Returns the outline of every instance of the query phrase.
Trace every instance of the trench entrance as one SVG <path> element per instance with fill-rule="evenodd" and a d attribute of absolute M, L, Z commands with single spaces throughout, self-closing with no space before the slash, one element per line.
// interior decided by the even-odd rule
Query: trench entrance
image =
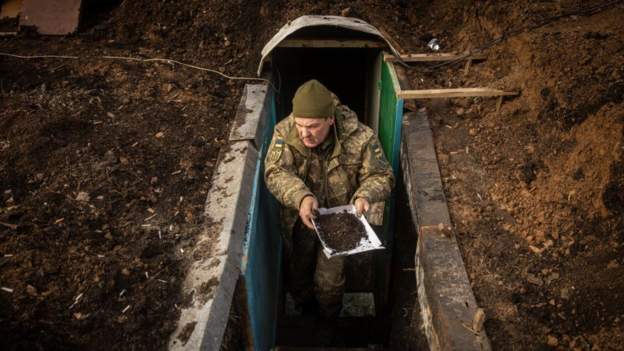
<path fill-rule="evenodd" d="M 272 68 L 274 79 L 281 89 L 277 99 L 277 114 L 278 120 L 288 115 L 292 110 L 292 99 L 298 87 L 310 79 L 317 79 L 337 95 L 341 102 L 356 112 L 361 121 L 365 122 L 370 113 L 367 109 L 367 88 L 372 82 L 371 69 L 380 50 L 375 50 L 359 48 L 346 49 L 330 48 L 277 48 L 273 54 Z"/>
<path fill-rule="evenodd" d="M 320 26 L 302 29 L 270 47 L 270 56 L 266 56 L 272 85 L 267 112 L 270 116 L 259 152 L 259 161 L 264 159 L 274 125 L 289 115 L 292 110 L 292 99 L 298 86 L 311 79 L 316 79 L 337 95 L 341 103 L 353 110 L 361 122 L 367 125 L 378 135 L 383 149 L 394 171 L 397 183 L 391 197 L 381 209 L 373 227 L 385 249 L 345 257 L 345 291 L 342 311 L 337 318 L 321 318 L 319 309 L 303 312 L 286 290 L 284 282 L 284 262 L 280 259 L 282 242 L 279 233 L 279 206 L 266 187 L 263 177 L 263 162 L 259 162 L 256 171 L 247 241 L 245 245 L 246 257 L 243 267 L 245 303 L 242 319 L 248 321 L 249 329 L 240 331 L 251 348 L 284 350 L 295 349 L 415 349 L 413 340 L 418 339 L 419 324 L 414 318 L 418 315 L 414 263 L 416 234 L 404 199 L 398 159 L 403 102 L 397 95 L 399 89 L 397 77 L 389 63 L 383 61 L 384 49 L 389 48 L 379 37 L 366 33 Z M 229 322 L 227 330 L 235 335 L 238 330 Z"/>
<path fill-rule="evenodd" d="M 281 283 L 280 288 L 276 326 L 276 343 L 278 349 L 331 347 L 342 348 L 410 349 L 425 339 L 419 335 L 419 325 L 415 318 L 419 316 L 415 282 L 414 259 L 417 237 L 415 227 L 411 221 L 398 166 L 394 171 L 398 183 L 391 200 L 387 202 L 384 225 L 374 228 L 387 250 L 364 253 L 348 257 L 345 263 L 346 286 L 341 316 L 333 319 L 325 319 L 315 315 L 302 315 L 300 310 L 293 314 L 293 304 Z M 337 95 L 341 102 L 357 113 L 359 120 L 381 134 L 385 132 L 385 141 L 396 140 L 392 135 L 394 125 L 387 122 L 396 119 L 396 114 L 402 115 L 402 105 L 397 105 L 396 101 L 382 102 L 382 80 L 388 81 L 388 76 L 383 77 L 382 49 L 378 48 L 363 47 L 357 48 L 324 48 L 278 47 L 272 52 L 271 71 L 273 81 L 280 91 L 275 96 L 277 122 L 289 115 L 292 109 L 292 99 L 297 88 L 309 79 L 317 79 Z M 392 147 L 385 152 L 392 154 Z"/>

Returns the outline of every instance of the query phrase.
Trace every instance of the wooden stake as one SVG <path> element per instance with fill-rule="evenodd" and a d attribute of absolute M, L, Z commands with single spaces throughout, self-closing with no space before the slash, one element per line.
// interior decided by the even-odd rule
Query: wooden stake
<path fill-rule="evenodd" d="M 296 48 L 381 48 L 386 47 L 386 43 L 376 40 L 340 40 L 318 39 L 284 39 L 277 47 Z"/>
<path fill-rule="evenodd" d="M 464 71 L 464 76 L 467 76 L 472 63 L 472 59 L 468 59 L 465 66 Z"/>
<path fill-rule="evenodd" d="M 502 104 L 503 98 L 503 96 L 499 96 L 498 99 L 496 107 L 496 112 L 499 112 Z"/>

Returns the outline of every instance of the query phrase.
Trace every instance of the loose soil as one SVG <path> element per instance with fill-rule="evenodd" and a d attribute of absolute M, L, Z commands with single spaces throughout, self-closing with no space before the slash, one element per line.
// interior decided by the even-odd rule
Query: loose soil
<path fill-rule="evenodd" d="M 451 213 L 476 297 L 488 316 L 486 327 L 495 349 L 617 349 L 624 341 L 624 225 L 623 46 L 622 5 L 615 1 L 499 2 L 436 1 L 422 2 L 368 0 L 303 3 L 296 1 L 135 1 L 108 1 L 100 14 L 89 14 L 79 34 L 65 37 L 40 37 L 27 30 L 18 37 L 0 39 L 0 52 L 24 55 L 50 54 L 81 57 L 77 59 L 19 59 L 0 56 L 0 265 L 0 299 L 0 337 L 3 349 L 12 350 L 128 350 L 164 350 L 186 297 L 180 285 L 190 261 L 194 238 L 207 222 L 202 211 L 212 172 L 233 116 L 245 81 L 227 80 L 210 73 L 161 62 L 144 63 L 101 56 L 170 58 L 240 76 L 253 76 L 262 46 L 283 24 L 305 14 L 326 14 L 359 17 L 391 35 L 406 51 L 424 52 L 431 37 L 439 38 L 444 52 L 487 47 L 488 61 L 476 63 L 464 77 L 461 64 L 418 66 L 408 69 L 412 88 L 483 86 L 521 91 L 520 97 L 507 99 L 497 114 L 494 100 L 478 98 L 420 104 L 429 110 Z"/>
<path fill-rule="evenodd" d="M 366 230 L 364 226 L 358 218 L 353 214 L 345 212 L 343 213 L 330 214 L 319 216 L 317 220 L 318 225 L 317 229 L 320 237 L 327 247 L 338 253 L 349 251 L 358 247 L 362 239 L 367 238 Z"/>
<path fill-rule="evenodd" d="M 485 327 L 496 350 L 556 349 L 565 350 L 617 350 L 624 341 L 624 220 L 624 174 L 622 167 L 624 156 L 624 26 L 620 23 L 624 12 L 623 6 L 594 7 L 602 3 L 537 3 L 520 1 L 513 4 L 483 3 L 467 10 L 461 28 L 446 39 L 457 50 L 489 47 L 487 61 L 472 66 L 467 76 L 460 65 L 433 68 L 415 67 L 409 71 L 412 85 L 419 87 L 486 86 L 521 92 L 519 97 L 506 99 L 498 113 L 495 99 L 476 98 L 433 101 L 423 104 L 430 116 L 446 193 L 458 239 L 478 303 L 485 309 L 488 318 Z"/>

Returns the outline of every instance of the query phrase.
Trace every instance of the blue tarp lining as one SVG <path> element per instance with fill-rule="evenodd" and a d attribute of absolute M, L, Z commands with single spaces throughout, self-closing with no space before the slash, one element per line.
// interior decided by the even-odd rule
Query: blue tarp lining
<path fill-rule="evenodd" d="M 251 325 L 252 341 L 255 350 L 267 350 L 274 346 L 276 331 L 277 309 L 281 272 L 281 238 L 279 234 L 279 205 L 267 189 L 264 183 L 264 159 L 276 121 L 274 97 L 271 89 L 268 93 L 270 113 L 265 128 L 263 142 L 260 148 L 254 180 L 251 204 L 250 208 L 242 268 L 247 293 L 249 318 Z"/>

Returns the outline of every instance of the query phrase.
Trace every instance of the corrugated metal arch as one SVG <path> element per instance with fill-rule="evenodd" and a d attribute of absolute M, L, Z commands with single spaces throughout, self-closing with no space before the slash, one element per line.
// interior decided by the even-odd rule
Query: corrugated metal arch
<path fill-rule="evenodd" d="M 350 17 L 332 16 L 306 15 L 298 18 L 284 25 L 278 32 L 264 47 L 261 53 L 262 56 L 259 65 L 257 73 L 258 77 L 261 74 L 264 63 L 266 59 L 273 49 L 289 36 L 302 29 L 316 26 L 335 27 L 343 28 L 373 35 L 383 40 L 387 45 L 390 50 L 395 56 L 400 57 L 397 51 L 378 29 L 362 20 Z"/>

